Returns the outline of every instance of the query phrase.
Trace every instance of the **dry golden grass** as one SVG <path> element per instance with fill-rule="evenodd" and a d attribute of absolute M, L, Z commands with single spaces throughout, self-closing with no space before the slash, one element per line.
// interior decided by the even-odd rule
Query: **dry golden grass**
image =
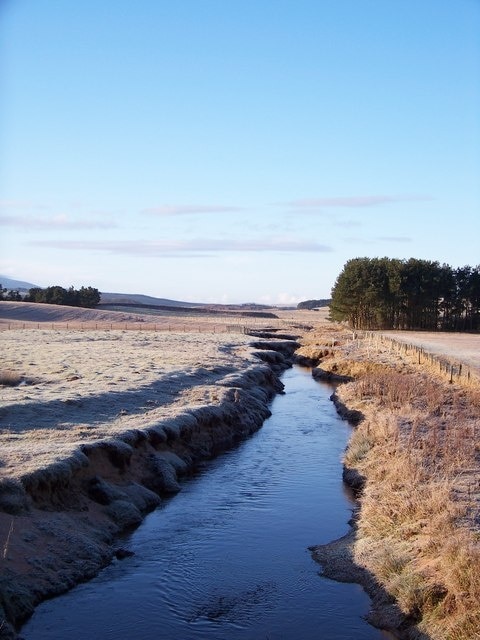
<path fill-rule="evenodd" d="M 363 412 L 364 418 L 353 434 L 344 459 L 346 467 L 355 468 L 366 481 L 360 502 L 354 551 L 356 562 L 373 574 L 384 588 L 397 602 L 409 620 L 418 622 L 418 628 L 433 640 L 480 640 L 480 386 L 479 336 L 409 333 L 402 336 L 392 332 L 389 337 L 417 345 L 417 350 L 406 349 L 373 335 L 367 340 L 360 340 L 344 327 L 332 325 L 326 330 L 323 326 L 304 337 L 302 350 L 305 356 L 319 352 L 328 345 L 330 351 L 323 355 L 319 366 L 324 370 L 353 378 L 355 382 L 340 386 L 338 390 L 339 399 L 347 408 Z M 472 377 L 451 376 L 449 369 L 439 368 L 439 360 L 428 356 L 429 349 L 438 358 L 472 367 Z"/>
<path fill-rule="evenodd" d="M 419 627 L 432 638 L 440 640 L 471 640 L 480 636 L 480 569 L 478 471 L 477 429 L 480 419 L 479 391 L 449 385 L 414 371 L 400 373 L 393 368 L 385 368 L 383 373 L 368 373 L 357 382 L 349 384 L 340 391 L 343 403 L 360 408 L 366 417 L 354 434 L 345 457 L 345 465 L 356 468 L 367 480 L 362 496 L 355 551 L 357 562 L 369 569 L 398 603 L 405 615 L 419 623 Z"/>
<path fill-rule="evenodd" d="M 329 331 L 312 332 L 304 340 L 304 353 L 312 352 L 332 340 L 331 351 L 322 358 L 320 368 L 351 377 L 356 381 L 337 388 L 340 401 L 350 409 L 360 410 L 365 417 L 353 434 L 344 459 L 346 466 L 357 470 L 366 481 L 361 498 L 354 553 L 357 563 L 372 573 L 398 604 L 408 619 L 417 622 L 420 630 L 434 640 L 480 640 L 480 445 L 478 436 L 480 427 L 480 389 L 475 376 L 465 384 L 465 379 L 453 379 L 438 367 L 438 362 L 411 352 L 382 342 L 374 336 L 369 340 L 358 340 L 344 328 L 332 326 Z M 479 342 L 479 336 L 447 336 L 435 336 L 434 353 L 476 366 L 475 351 Z M 424 336 L 409 333 L 405 340 L 423 346 Z"/>

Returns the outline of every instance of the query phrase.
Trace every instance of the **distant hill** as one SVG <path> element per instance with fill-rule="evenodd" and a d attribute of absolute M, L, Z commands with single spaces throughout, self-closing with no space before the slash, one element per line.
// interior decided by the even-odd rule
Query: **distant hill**
<path fill-rule="evenodd" d="M 143 305 L 177 307 L 192 307 L 205 306 L 199 303 L 198 304 L 154 297 L 141 294 L 132 294 L 116 293 L 102 292 L 100 305 L 130 305 Z"/>
<path fill-rule="evenodd" d="M 278 317 L 270 312 L 266 312 L 263 307 L 252 303 L 248 304 L 233 305 L 213 304 L 192 303 L 159 298 L 140 294 L 101 293 L 101 303 L 97 307 L 98 310 L 120 311 L 138 313 L 153 313 L 170 312 L 192 314 L 208 314 L 231 315 L 234 317 L 248 317 L 252 316 L 263 317 Z"/>
<path fill-rule="evenodd" d="M 38 285 L 24 281 L 16 280 L 0 274 L 0 284 L 5 288 L 15 290 L 23 290 L 27 291 L 32 288 L 40 286 Z"/>
<path fill-rule="evenodd" d="M 232 304 L 195 303 L 155 297 L 142 294 L 116 293 L 114 292 L 101 292 L 101 299 L 97 309 L 112 310 L 124 310 L 128 312 L 133 312 L 133 308 L 137 308 L 137 313 L 143 309 L 156 310 L 172 310 L 177 308 L 215 312 L 235 311 L 242 312 L 260 312 L 266 308 L 276 308 L 254 303 Z M 24 281 L 16 280 L 0 274 L 0 284 L 7 289 L 19 290 L 20 292 L 25 293 L 32 288 L 39 287 L 39 285 Z"/>

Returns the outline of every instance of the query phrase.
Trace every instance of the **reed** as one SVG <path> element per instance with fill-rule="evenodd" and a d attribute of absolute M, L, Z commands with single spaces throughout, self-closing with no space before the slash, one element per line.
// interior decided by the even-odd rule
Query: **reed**
<path fill-rule="evenodd" d="M 14 529 L 14 520 L 12 517 L 8 534 L 7 534 L 3 549 L 2 556 L 3 554 L 3 559 L 6 559 L 8 552 L 10 541 L 10 539 Z"/>

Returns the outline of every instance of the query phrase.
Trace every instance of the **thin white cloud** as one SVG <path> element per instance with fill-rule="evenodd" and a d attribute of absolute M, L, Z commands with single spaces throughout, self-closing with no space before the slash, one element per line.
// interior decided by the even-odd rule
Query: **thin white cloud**
<path fill-rule="evenodd" d="M 344 240 L 345 242 L 357 244 L 374 244 L 378 242 L 395 243 L 408 243 L 412 242 L 412 238 L 405 236 L 385 236 L 381 237 L 370 238 L 350 237 L 345 237 Z"/>
<path fill-rule="evenodd" d="M 285 203 L 287 206 L 302 210 L 315 210 L 325 208 L 337 207 L 346 208 L 355 208 L 374 207 L 387 204 L 391 204 L 405 202 L 415 202 L 430 201 L 434 199 L 430 196 L 418 195 L 398 195 L 394 196 L 384 195 L 372 195 L 368 196 L 329 197 L 299 199 Z"/>
<path fill-rule="evenodd" d="M 280 292 L 276 294 L 266 294 L 259 297 L 258 302 L 263 303 L 267 305 L 286 305 L 290 306 L 298 304 L 302 300 L 307 299 L 307 296 L 299 295 L 295 293 L 293 294 L 285 292 Z"/>
<path fill-rule="evenodd" d="M 363 225 L 362 224 L 361 222 L 357 220 L 336 220 L 332 222 L 336 227 L 345 228 L 359 227 Z"/>
<path fill-rule="evenodd" d="M 59 215 L 47 217 L 33 216 L 0 215 L 0 226 L 20 229 L 25 231 L 34 230 L 70 230 L 93 229 L 109 229 L 117 227 L 116 223 L 110 220 L 100 220 L 88 219 L 80 220 L 71 218 L 66 215 Z"/>
<path fill-rule="evenodd" d="M 26 200 L 0 200 L 0 210 L 16 210 L 29 209 L 46 210 L 50 208 L 49 206 L 42 203 L 35 202 Z"/>
<path fill-rule="evenodd" d="M 384 236 L 382 237 L 377 237 L 376 240 L 386 242 L 392 242 L 407 243 L 412 242 L 412 238 L 404 236 Z"/>
<path fill-rule="evenodd" d="M 35 246 L 41 246 L 56 249 L 109 252 L 110 253 L 151 257 L 168 257 L 180 255 L 188 257 L 229 252 L 310 252 L 315 253 L 332 251 L 331 247 L 311 240 L 282 238 L 272 238 L 259 240 L 211 239 L 204 239 L 200 238 L 186 241 L 168 241 L 164 240 L 154 241 L 73 241 L 33 241 L 28 244 Z"/>
<path fill-rule="evenodd" d="M 143 209 L 142 213 L 151 215 L 164 216 L 173 216 L 189 214 L 225 213 L 231 213 L 240 212 L 245 210 L 239 207 L 219 205 L 161 205 L 161 206 Z"/>

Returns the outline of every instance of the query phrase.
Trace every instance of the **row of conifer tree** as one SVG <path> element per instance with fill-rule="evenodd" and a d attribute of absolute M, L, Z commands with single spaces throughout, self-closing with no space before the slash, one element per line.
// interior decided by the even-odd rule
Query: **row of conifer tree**
<path fill-rule="evenodd" d="M 411 258 L 407 260 L 384 258 L 357 258 L 349 260 L 344 266 L 333 287 L 330 314 L 332 320 L 347 322 L 352 329 L 374 330 L 381 329 L 463 331 L 475 331 L 480 329 L 480 265 L 475 267 L 467 266 L 457 268 L 437 262 Z"/>
<path fill-rule="evenodd" d="M 76 289 L 73 286 L 67 289 L 57 285 L 44 288 L 36 287 L 29 289 L 26 295 L 22 295 L 18 290 L 9 290 L 5 288 L 0 283 L 0 300 L 32 302 L 74 306 L 80 307 L 93 308 L 99 304 L 101 299 L 101 295 L 98 289 L 89 286 Z"/>

